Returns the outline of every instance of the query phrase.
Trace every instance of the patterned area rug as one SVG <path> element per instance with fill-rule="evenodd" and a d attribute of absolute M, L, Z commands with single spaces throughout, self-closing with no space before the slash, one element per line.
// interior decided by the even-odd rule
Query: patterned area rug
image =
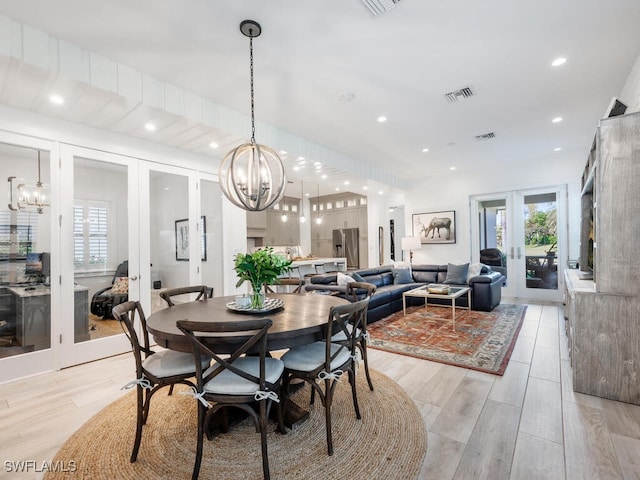
<path fill-rule="evenodd" d="M 522 305 L 501 304 L 491 312 L 456 310 L 456 331 L 452 330 L 451 308 L 428 305 L 428 310 L 421 306 L 407 308 L 406 318 L 401 310 L 388 317 L 370 325 L 368 329 L 371 338 L 369 346 L 378 349 L 499 375 L 504 373 L 524 318 L 527 306 Z"/>

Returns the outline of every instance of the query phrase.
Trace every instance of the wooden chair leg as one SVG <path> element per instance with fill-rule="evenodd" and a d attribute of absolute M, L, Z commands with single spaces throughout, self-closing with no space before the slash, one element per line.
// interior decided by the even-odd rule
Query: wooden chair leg
<path fill-rule="evenodd" d="M 205 407 L 198 401 L 198 420 L 197 443 L 196 456 L 192 476 L 192 480 L 197 480 L 199 476 L 199 472 L 201 464 L 203 446 L 204 428 L 204 424 L 206 416 Z"/>
<path fill-rule="evenodd" d="M 333 393 L 331 386 L 331 380 L 327 379 L 325 382 L 325 400 L 324 404 L 325 408 L 326 432 L 327 446 L 329 456 L 333 455 L 332 431 L 331 412 L 331 408 Z"/>
<path fill-rule="evenodd" d="M 352 391 L 352 395 L 354 407 L 357 419 L 361 419 L 357 397 L 356 378 L 355 374 L 353 370 L 349 370 L 348 373 L 349 382 L 351 386 Z"/>
<path fill-rule="evenodd" d="M 369 370 L 367 353 L 366 340 L 362 339 L 361 343 L 359 345 L 360 349 L 363 359 L 365 369 L 365 373 L 368 384 L 371 391 L 374 391 L 374 387 L 371 379 Z"/>
<path fill-rule="evenodd" d="M 136 386 L 137 392 L 137 412 L 136 431 L 133 449 L 130 459 L 130 463 L 134 463 L 137 459 L 139 449 L 141 442 L 142 430 L 145 418 L 144 417 L 144 393 L 143 388 L 139 385 Z"/>
<path fill-rule="evenodd" d="M 260 406 L 259 407 L 260 413 L 259 424 L 261 440 L 262 459 L 263 471 L 263 475 L 265 480 L 270 480 L 270 475 L 268 458 L 267 439 L 267 411 L 266 404 L 268 400 L 263 400 L 259 402 Z"/>

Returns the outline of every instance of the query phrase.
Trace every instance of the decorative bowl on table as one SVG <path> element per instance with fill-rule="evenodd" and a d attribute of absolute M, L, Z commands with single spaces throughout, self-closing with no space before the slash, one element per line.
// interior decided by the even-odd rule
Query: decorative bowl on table
<path fill-rule="evenodd" d="M 250 301 L 248 304 L 244 302 L 240 301 L 234 301 L 226 303 L 226 307 L 231 310 L 240 313 L 253 314 L 257 314 L 269 312 L 274 311 L 280 309 L 284 307 L 284 301 L 281 299 L 265 297 L 262 308 L 252 308 Z"/>
<path fill-rule="evenodd" d="M 431 285 L 427 285 L 427 289 L 428 293 L 445 295 L 450 293 L 450 287 L 447 285 L 433 284 L 429 284 Z"/>

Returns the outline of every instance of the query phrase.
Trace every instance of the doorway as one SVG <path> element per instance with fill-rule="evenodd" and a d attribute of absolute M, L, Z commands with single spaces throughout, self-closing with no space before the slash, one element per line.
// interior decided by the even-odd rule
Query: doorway
<path fill-rule="evenodd" d="M 507 278 L 503 288 L 503 296 L 550 301 L 562 301 L 562 274 L 563 266 L 566 262 L 566 185 L 536 189 L 515 191 L 471 197 L 472 218 L 478 219 L 472 225 L 472 258 L 504 273 Z"/>

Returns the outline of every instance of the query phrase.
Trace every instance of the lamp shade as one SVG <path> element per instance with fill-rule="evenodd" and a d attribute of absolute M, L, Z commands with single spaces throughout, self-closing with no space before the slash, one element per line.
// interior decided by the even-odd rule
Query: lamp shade
<path fill-rule="evenodd" d="M 402 237 L 401 242 L 402 250 L 416 250 L 421 248 L 421 242 L 420 237 Z"/>

